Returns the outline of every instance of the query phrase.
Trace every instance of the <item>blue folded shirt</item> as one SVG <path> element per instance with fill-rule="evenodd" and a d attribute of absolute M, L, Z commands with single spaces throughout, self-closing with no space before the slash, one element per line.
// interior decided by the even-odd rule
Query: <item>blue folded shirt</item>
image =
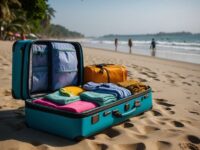
<path fill-rule="evenodd" d="M 89 82 L 85 84 L 84 85 L 83 87 L 85 90 L 92 91 L 100 93 L 105 93 L 114 95 L 117 99 L 120 99 L 125 98 L 131 95 L 131 93 L 128 89 L 121 87 L 117 86 L 116 84 L 110 83 L 99 83 Z"/>

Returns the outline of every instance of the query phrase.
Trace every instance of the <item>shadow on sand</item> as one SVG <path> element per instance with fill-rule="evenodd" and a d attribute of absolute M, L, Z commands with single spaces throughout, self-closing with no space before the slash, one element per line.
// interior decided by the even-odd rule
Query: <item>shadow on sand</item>
<path fill-rule="evenodd" d="M 68 146 L 73 145 L 79 143 L 77 142 L 71 141 L 61 137 L 52 135 L 47 133 L 35 130 L 27 127 L 25 121 L 24 108 L 18 108 L 20 109 L 4 110 L 0 110 L 0 141 L 9 140 L 14 139 L 15 140 L 29 143 L 35 146 L 40 146 L 38 145 L 46 144 L 52 146 Z"/>

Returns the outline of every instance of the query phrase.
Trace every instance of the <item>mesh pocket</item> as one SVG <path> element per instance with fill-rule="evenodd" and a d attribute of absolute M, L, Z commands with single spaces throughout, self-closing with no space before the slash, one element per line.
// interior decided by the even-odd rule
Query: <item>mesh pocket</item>
<path fill-rule="evenodd" d="M 33 67 L 32 78 L 32 85 L 31 92 L 45 91 L 48 90 L 48 68 L 46 67 Z"/>
<path fill-rule="evenodd" d="M 48 64 L 48 56 L 47 49 L 48 51 L 47 46 L 48 45 L 44 45 L 34 44 L 32 46 L 32 54 L 33 52 L 32 59 L 32 66 L 34 67 L 39 66 L 37 67 L 42 66 L 47 66 Z"/>

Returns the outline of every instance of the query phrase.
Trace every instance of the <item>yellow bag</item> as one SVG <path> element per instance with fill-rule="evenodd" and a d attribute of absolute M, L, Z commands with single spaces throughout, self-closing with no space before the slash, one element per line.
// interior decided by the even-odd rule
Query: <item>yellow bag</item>
<path fill-rule="evenodd" d="M 108 82 L 115 83 L 119 82 L 123 82 L 123 81 L 127 80 L 127 72 L 126 67 L 121 65 L 105 64 L 101 64 L 97 65 L 93 65 L 87 66 L 84 68 L 84 83 L 86 83 L 92 81 L 97 83 Z"/>

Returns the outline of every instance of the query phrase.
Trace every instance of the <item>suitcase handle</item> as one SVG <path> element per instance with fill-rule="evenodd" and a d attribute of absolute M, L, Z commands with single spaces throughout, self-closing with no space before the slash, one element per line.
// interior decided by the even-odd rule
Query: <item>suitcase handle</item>
<path fill-rule="evenodd" d="M 140 101 L 135 101 L 135 103 L 133 107 L 130 111 L 123 113 L 123 114 L 118 111 L 120 110 L 113 110 L 113 115 L 118 118 L 122 118 L 127 116 L 132 115 L 132 113 L 136 111 L 136 108 L 140 106 Z"/>

